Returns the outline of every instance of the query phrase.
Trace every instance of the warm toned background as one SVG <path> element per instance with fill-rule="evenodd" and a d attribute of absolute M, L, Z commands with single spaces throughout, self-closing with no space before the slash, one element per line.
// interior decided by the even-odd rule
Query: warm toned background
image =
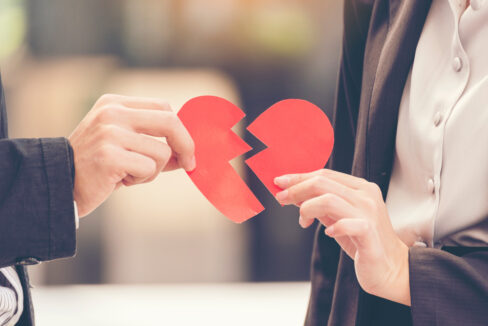
<path fill-rule="evenodd" d="M 241 106 L 247 113 L 249 122 L 276 101 L 290 97 L 308 99 L 328 111 L 332 105 L 340 45 L 342 1 L 320 0 L 0 0 L 0 65 L 6 91 L 11 137 L 36 137 L 67 136 L 99 96 L 107 92 L 164 98 L 177 110 L 191 97 L 210 94 L 224 97 Z M 297 209 L 281 208 L 250 171 L 242 164 L 242 157 L 235 162 L 267 210 L 241 226 L 233 224 L 218 213 L 203 197 L 183 172 L 167 173 L 151 184 L 120 190 L 90 216 L 82 220 L 78 234 L 78 253 L 76 258 L 45 264 L 31 268 L 33 283 L 41 285 L 84 284 L 141 284 L 304 281 L 308 280 L 313 230 L 302 230 L 297 223 Z M 263 146 L 240 126 L 237 131 L 258 150 Z M 58 296 L 45 292 L 46 302 L 64 297 L 62 290 Z M 304 313 L 307 291 L 302 290 L 300 312 Z"/>

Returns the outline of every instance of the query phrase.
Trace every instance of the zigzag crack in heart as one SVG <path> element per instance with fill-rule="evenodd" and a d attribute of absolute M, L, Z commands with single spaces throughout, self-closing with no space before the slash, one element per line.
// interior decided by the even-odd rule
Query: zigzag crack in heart
<path fill-rule="evenodd" d="M 230 129 L 246 116 L 244 112 L 232 103 L 222 98 L 214 96 L 202 96 L 191 99 L 181 108 L 178 115 L 195 142 L 196 169 L 187 174 L 206 198 L 224 215 L 235 222 L 240 223 L 260 213 L 264 207 L 229 163 L 233 159 L 253 149 Z M 275 177 L 285 174 L 310 172 L 324 167 L 332 151 L 334 140 L 334 133 L 329 120 L 323 111 L 312 103 L 297 99 L 287 99 L 274 104 L 254 120 L 247 129 L 268 147 L 244 161 L 274 196 L 280 190 L 273 182 Z"/>

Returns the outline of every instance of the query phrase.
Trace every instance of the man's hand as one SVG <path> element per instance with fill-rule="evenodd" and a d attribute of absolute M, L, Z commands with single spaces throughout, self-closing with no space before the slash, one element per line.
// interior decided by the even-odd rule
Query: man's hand
<path fill-rule="evenodd" d="M 409 270 L 408 261 L 408 248 L 396 234 L 391 224 L 381 192 L 378 186 L 363 179 L 325 169 L 314 172 L 303 174 L 286 175 L 275 179 L 276 185 L 283 189 L 276 197 L 283 204 L 294 204 L 300 206 L 300 226 L 309 227 L 316 217 L 326 228 L 325 234 L 334 238 L 345 252 L 354 260 L 356 275 L 361 286 L 368 293 L 410 306 Z"/>
<path fill-rule="evenodd" d="M 171 170 L 181 167 L 188 171 L 195 169 L 194 143 L 186 129 L 168 104 L 157 99 L 128 97 L 116 95 L 104 95 L 96 102 L 94 106 L 69 137 L 74 153 L 75 176 L 74 195 L 80 217 L 88 214 L 101 204 L 115 189 L 122 185 L 128 186 L 151 181 L 162 171 Z M 160 140 L 153 137 L 166 137 L 167 144 Z"/>

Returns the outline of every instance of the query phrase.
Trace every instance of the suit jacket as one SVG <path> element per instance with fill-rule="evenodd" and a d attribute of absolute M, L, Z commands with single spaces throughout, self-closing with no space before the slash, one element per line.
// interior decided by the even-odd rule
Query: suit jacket
<path fill-rule="evenodd" d="M 355 175 L 378 184 L 386 198 L 393 162 L 398 111 L 404 86 L 413 61 L 417 44 L 431 4 L 431 0 L 345 0 L 344 15 L 344 35 L 335 111 L 333 118 L 336 141 L 330 165 L 332 169 Z M 372 296 L 362 291 L 355 276 L 354 263 L 340 248 L 334 240 L 324 235 L 324 229 L 321 225 L 317 230 L 313 254 L 311 275 L 312 289 L 306 321 L 306 326 L 393 325 L 488 325 L 488 247 L 445 247 L 441 249 L 423 248 L 411 248 L 409 252 L 411 308 Z M 484 227 L 488 233 L 488 223 Z"/>
<path fill-rule="evenodd" d="M 20 320 L 17 325 L 24 326 L 34 325 L 34 321 L 28 276 L 25 266 L 35 264 L 40 262 L 74 255 L 76 246 L 74 213 L 73 208 L 73 181 L 74 176 L 73 153 L 68 141 L 64 138 L 26 139 L 8 139 L 6 110 L 2 84 L 0 78 L 0 267 L 10 266 L 14 265 L 20 277 L 24 292 L 24 310 Z"/>

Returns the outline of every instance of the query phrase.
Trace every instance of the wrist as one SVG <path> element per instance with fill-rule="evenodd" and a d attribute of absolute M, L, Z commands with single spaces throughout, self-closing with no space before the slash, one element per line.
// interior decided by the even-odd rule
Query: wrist
<path fill-rule="evenodd" d="M 411 305 L 410 289 L 409 274 L 409 248 L 399 239 L 399 243 L 396 256 L 395 262 L 392 267 L 391 275 L 391 279 L 387 287 L 387 291 L 385 294 L 384 298 L 407 306 Z"/>

